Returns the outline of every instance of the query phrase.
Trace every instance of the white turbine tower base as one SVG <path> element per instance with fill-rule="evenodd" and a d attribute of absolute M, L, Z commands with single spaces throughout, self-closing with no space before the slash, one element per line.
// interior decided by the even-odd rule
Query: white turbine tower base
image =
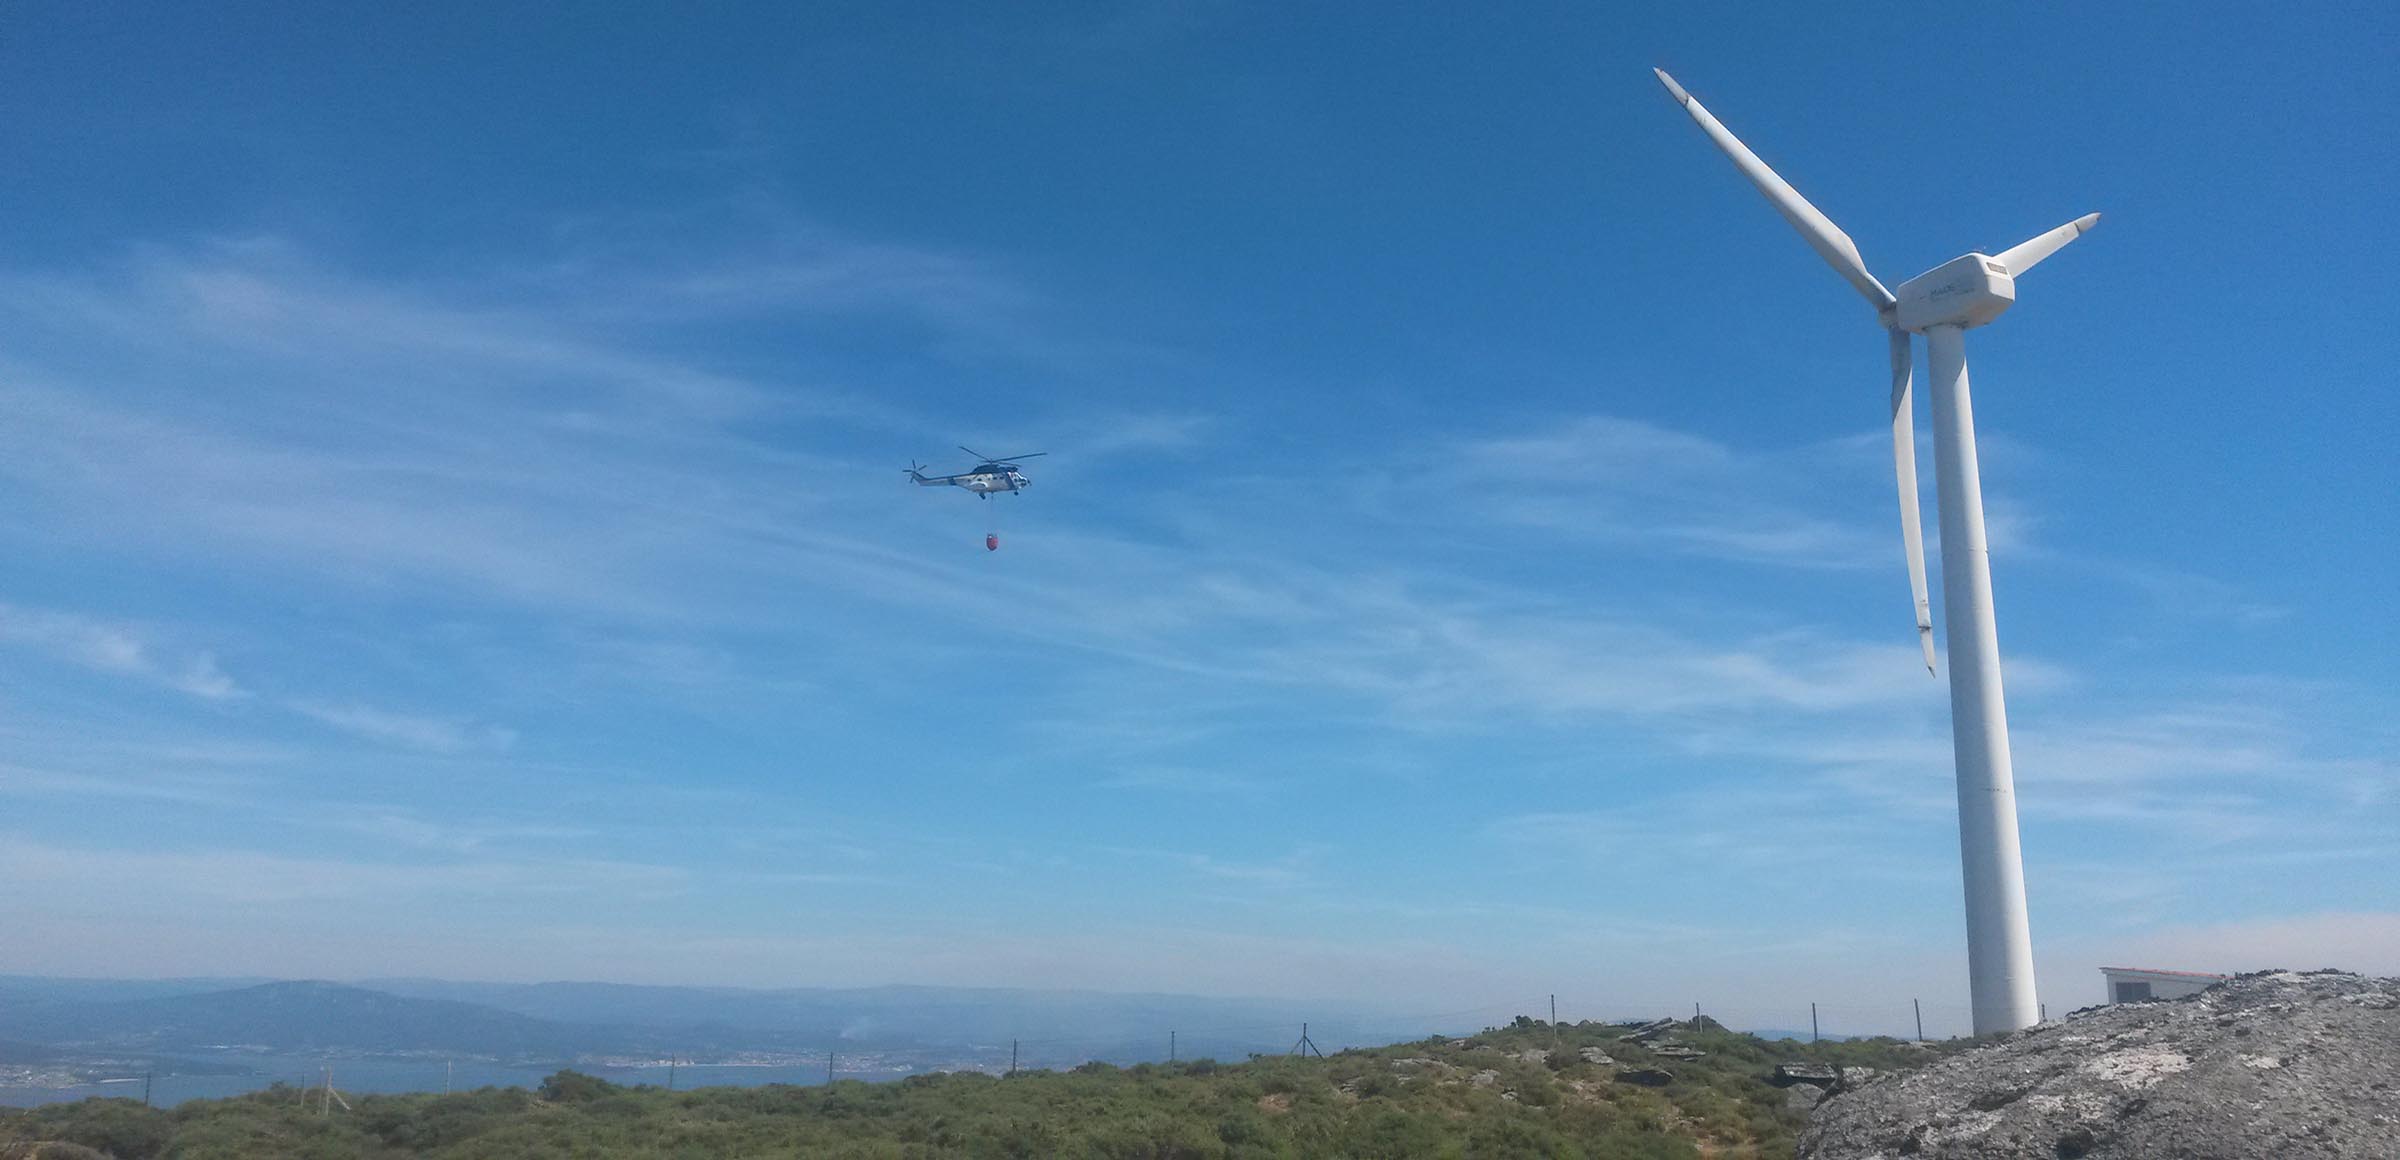
<path fill-rule="evenodd" d="M 1978 1035 L 2030 1026 L 2039 1021 L 1987 543 L 1962 328 L 1945 324 L 1926 331 L 1936 456 L 1945 624 L 1950 653 L 1950 692 L 1974 1030 Z"/>
<path fill-rule="evenodd" d="M 2095 224 L 2099 215 L 2087 215 L 1993 256 L 1972 251 L 1888 291 L 1868 270 L 1852 239 L 1775 173 L 1663 70 L 1653 70 L 1669 93 L 1826 262 L 1871 303 L 1890 335 L 1894 458 L 1918 636 L 1929 673 L 1935 667 L 1913 447 L 1911 333 L 1926 336 L 1935 440 L 1945 623 L 1952 655 L 1950 691 L 1974 1031 L 1980 1035 L 2032 1026 L 2038 1016 L 1994 606 L 1964 345 L 1964 331 L 1990 322 L 2014 303 L 2015 279 Z"/>

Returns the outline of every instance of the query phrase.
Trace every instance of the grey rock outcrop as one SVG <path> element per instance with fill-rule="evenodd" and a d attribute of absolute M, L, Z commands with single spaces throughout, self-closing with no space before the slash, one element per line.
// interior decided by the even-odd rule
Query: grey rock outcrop
<path fill-rule="evenodd" d="M 1769 1082 L 1782 1086 L 1797 1084 L 1812 1084 L 1822 1088 L 1832 1087 L 1840 1076 L 1834 1065 L 1796 1061 L 1778 1064 Z"/>
<path fill-rule="evenodd" d="M 2237 978 L 2181 1000 L 2093 1008 L 1918 1069 L 1839 1092 L 1817 1107 L 1797 1153 L 1801 1160 L 1950 1160 L 2055 1156 L 2072 1160 L 2148 1157 L 2265 1158 L 2400 1156 L 2400 981 L 2337 973 L 2264 972 Z"/>

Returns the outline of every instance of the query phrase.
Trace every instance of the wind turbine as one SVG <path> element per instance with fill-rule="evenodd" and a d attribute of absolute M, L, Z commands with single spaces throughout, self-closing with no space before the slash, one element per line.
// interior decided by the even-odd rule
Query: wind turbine
<path fill-rule="evenodd" d="M 1853 240 L 1775 173 L 1663 70 L 1653 70 L 1668 92 L 1822 258 L 1872 304 L 1889 337 L 1893 445 L 1905 552 L 1915 604 L 1916 628 L 1929 674 L 1935 663 L 1914 459 L 1911 333 L 1926 336 L 1934 426 L 1946 629 L 1952 652 L 1950 690 L 1974 1030 L 1978 1035 L 2032 1026 L 2038 1015 L 1982 499 L 1963 341 L 1964 331 L 1989 323 L 2014 303 L 2014 280 L 2093 226 L 2101 215 L 2091 213 L 1992 256 L 1971 251 L 1889 290 L 1868 271 Z"/>

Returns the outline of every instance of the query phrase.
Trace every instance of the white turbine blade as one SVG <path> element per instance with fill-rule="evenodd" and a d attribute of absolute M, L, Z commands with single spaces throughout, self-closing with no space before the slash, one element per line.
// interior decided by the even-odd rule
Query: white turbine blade
<path fill-rule="evenodd" d="M 2021 276 L 2052 254 L 2094 226 L 2102 215 L 2094 212 L 2039 235 L 1994 256 L 2012 277 Z"/>
<path fill-rule="evenodd" d="M 1910 334 L 1896 328 L 1889 330 L 1892 377 L 1891 397 L 1893 445 L 1905 552 L 1914 603 L 1918 635 L 1929 674 L 1936 672 L 1914 449 L 1913 408 L 1911 398 L 1913 362 Z"/>
<path fill-rule="evenodd" d="M 1679 104 L 1834 270 L 1848 281 L 1880 311 L 1893 306 L 1895 297 L 1869 272 L 1853 240 L 1764 163 L 1662 69 L 1653 72 Z"/>

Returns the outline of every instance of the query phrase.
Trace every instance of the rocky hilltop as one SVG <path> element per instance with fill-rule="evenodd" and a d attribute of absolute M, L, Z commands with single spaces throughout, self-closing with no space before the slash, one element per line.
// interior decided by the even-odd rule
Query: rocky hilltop
<path fill-rule="evenodd" d="M 1801 1160 L 2086 1158 L 2183 1157 L 2216 1160 L 2315 1157 L 2400 1157 L 2400 981 L 2335 972 L 2263 972 L 2241 976 L 2181 1000 L 2091 1008 L 1974 1050 L 1834 1096 L 1818 1107 L 1797 1151 Z"/>

